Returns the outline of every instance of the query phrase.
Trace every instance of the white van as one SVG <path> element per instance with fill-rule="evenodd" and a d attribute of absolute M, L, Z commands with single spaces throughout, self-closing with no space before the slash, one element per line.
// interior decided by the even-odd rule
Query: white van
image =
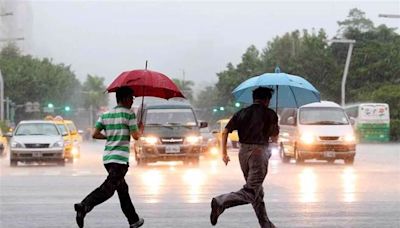
<path fill-rule="evenodd" d="M 343 159 L 346 164 L 353 164 L 356 151 L 356 141 L 352 125 L 350 120 L 342 107 L 333 102 L 325 101 L 308 104 L 303 106 L 298 109 L 286 109 L 281 111 L 280 118 L 280 155 L 283 162 L 289 162 L 291 158 L 295 159 L 297 163 L 302 163 L 306 160 L 310 159 L 325 160 L 332 163 L 337 159 Z"/>

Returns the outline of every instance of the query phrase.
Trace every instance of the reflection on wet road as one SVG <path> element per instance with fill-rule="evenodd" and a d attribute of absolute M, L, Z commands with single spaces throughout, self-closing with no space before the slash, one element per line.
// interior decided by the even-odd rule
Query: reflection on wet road
<path fill-rule="evenodd" d="M 277 153 L 273 154 L 269 163 L 269 172 L 264 185 L 268 213 L 274 222 L 281 227 L 400 227 L 398 217 L 400 210 L 400 144 L 378 145 L 358 145 L 358 152 L 354 166 L 344 165 L 341 160 L 331 164 L 324 162 L 308 162 L 304 164 L 282 163 Z M 180 162 L 162 162 L 150 164 L 146 167 L 137 167 L 132 156 L 130 162 L 130 168 L 126 178 L 135 205 L 147 220 L 147 227 L 209 227 L 209 200 L 214 196 L 240 189 L 244 183 L 237 156 L 238 150 L 231 149 L 229 153 L 231 160 L 227 167 L 220 159 L 201 158 L 199 166 L 185 165 Z M 24 219 L 38 225 L 32 227 L 74 227 L 73 219 L 72 203 L 78 201 L 104 181 L 107 171 L 102 167 L 101 154 L 103 143 L 84 143 L 81 158 L 63 167 L 52 165 L 22 165 L 12 169 L 6 157 L 0 158 L 1 196 L 1 225 L 5 227 L 24 227 L 21 222 L 12 219 L 18 211 L 39 211 L 25 215 Z M 119 210 L 118 197 L 114 197 L 90 215 L 100 221 L 92 227 L 120 227 L 124 220 Z M 250 227 L 257 227 L 257 221 L 250 205 L 230 209 L 222 215 L 220 227 L 242 227 L 244 223 Z M 55 220 L 60 226 L 39 226 L 43 222 L 37 214 L 53 211 Z M 106 213 L 111 213 L 120 218 L 108 217 Z M 180 221 L 178 226 L 173 221 Z M 171 222 L 166 225 L 165 221 Z"/>

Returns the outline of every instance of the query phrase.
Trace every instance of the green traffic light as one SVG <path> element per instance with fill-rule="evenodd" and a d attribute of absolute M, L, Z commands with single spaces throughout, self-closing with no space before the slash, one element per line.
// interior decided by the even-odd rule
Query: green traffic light
<path fill-rule="evenodd" d="M 220 110 L 223 111 L 224 111 L 224 107 L 220 107 Z"/>
<path fill-rule="evenodd" d="M 54 105 L 51 103 L 50 103 L 46 106 L 49 108 L 54 108 Z"/>
<path fill-rule="evenodd" d="M 68 106 L 65 106 L 64 110 L 68 112 L 69 111 L 72 109 Z"/>
<path fill-rule="evenodd" d="M 238 102 L 236 102 L 235 105 L 235 107 L 240 107 L 240 103 Z"/>
<path fill-rule="evenodd" d="M 214 107 L 213 112 L 217 112 L 219 110 L 215 108 Z"/>

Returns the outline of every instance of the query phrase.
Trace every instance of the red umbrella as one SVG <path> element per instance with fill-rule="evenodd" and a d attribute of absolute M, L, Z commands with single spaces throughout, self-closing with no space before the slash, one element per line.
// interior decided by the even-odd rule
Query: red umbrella
<path fill-rule="evenodd" d="M 174 97 L 180 97 L 185 98 L 184 96 L 174 82 L 164 74 L 155 71 L 145 70 L 133 70 L 131 71 L 127 71 L 122 73 L 108 86 L 107 91 L 110 92 L 115 92 L 119 88 L 125 86 L 129 87 L 134 90 L 134 94 L 136 97 L 145 96 L 150 96 L 162 98 L 167 99 Z"/>

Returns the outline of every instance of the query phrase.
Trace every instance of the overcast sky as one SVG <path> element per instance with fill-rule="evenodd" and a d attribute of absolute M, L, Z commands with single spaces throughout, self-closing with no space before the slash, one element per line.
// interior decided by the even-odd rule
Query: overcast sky
<path fill-rule="evenodd" d="M 108 85 L 121 71 L 143 68 L 147 59 L 150 69 L 162 72 L 173 78 L 182 78 L 185 70 L 185 79 L 195 81 L 198 89 L 208 83 L 217 81 L 216 73 L 224 70 L 228 62 L 239 63 L 242 55 L 249 46 L 253 44 L 260 50 L 266 47 L 266 43 L 276 37 L 295 30 L 324 28 L 330 37 L 334 36 L 338 28 L 337 22 L 345 19 L 350 9 L 356 7 L 366 12 L 366 16 L 377 25 L 384 23 L 391 27 L 400 27 L 400 19 L 380 18 L 379 13 L 400 14 L 400 1 L 284 1 L 232 2 L 228 1 L 212 2 L 177 1 L 173 2 L 165 1 L 144 2 L 134 1 L 37 1 L 30 1 L 33 17 L 31 54 L 40 57 L 51 57 L 55 63 L 70 64 L 80 80 L 84 81 L 88 73 L 104 77 Z"/>

